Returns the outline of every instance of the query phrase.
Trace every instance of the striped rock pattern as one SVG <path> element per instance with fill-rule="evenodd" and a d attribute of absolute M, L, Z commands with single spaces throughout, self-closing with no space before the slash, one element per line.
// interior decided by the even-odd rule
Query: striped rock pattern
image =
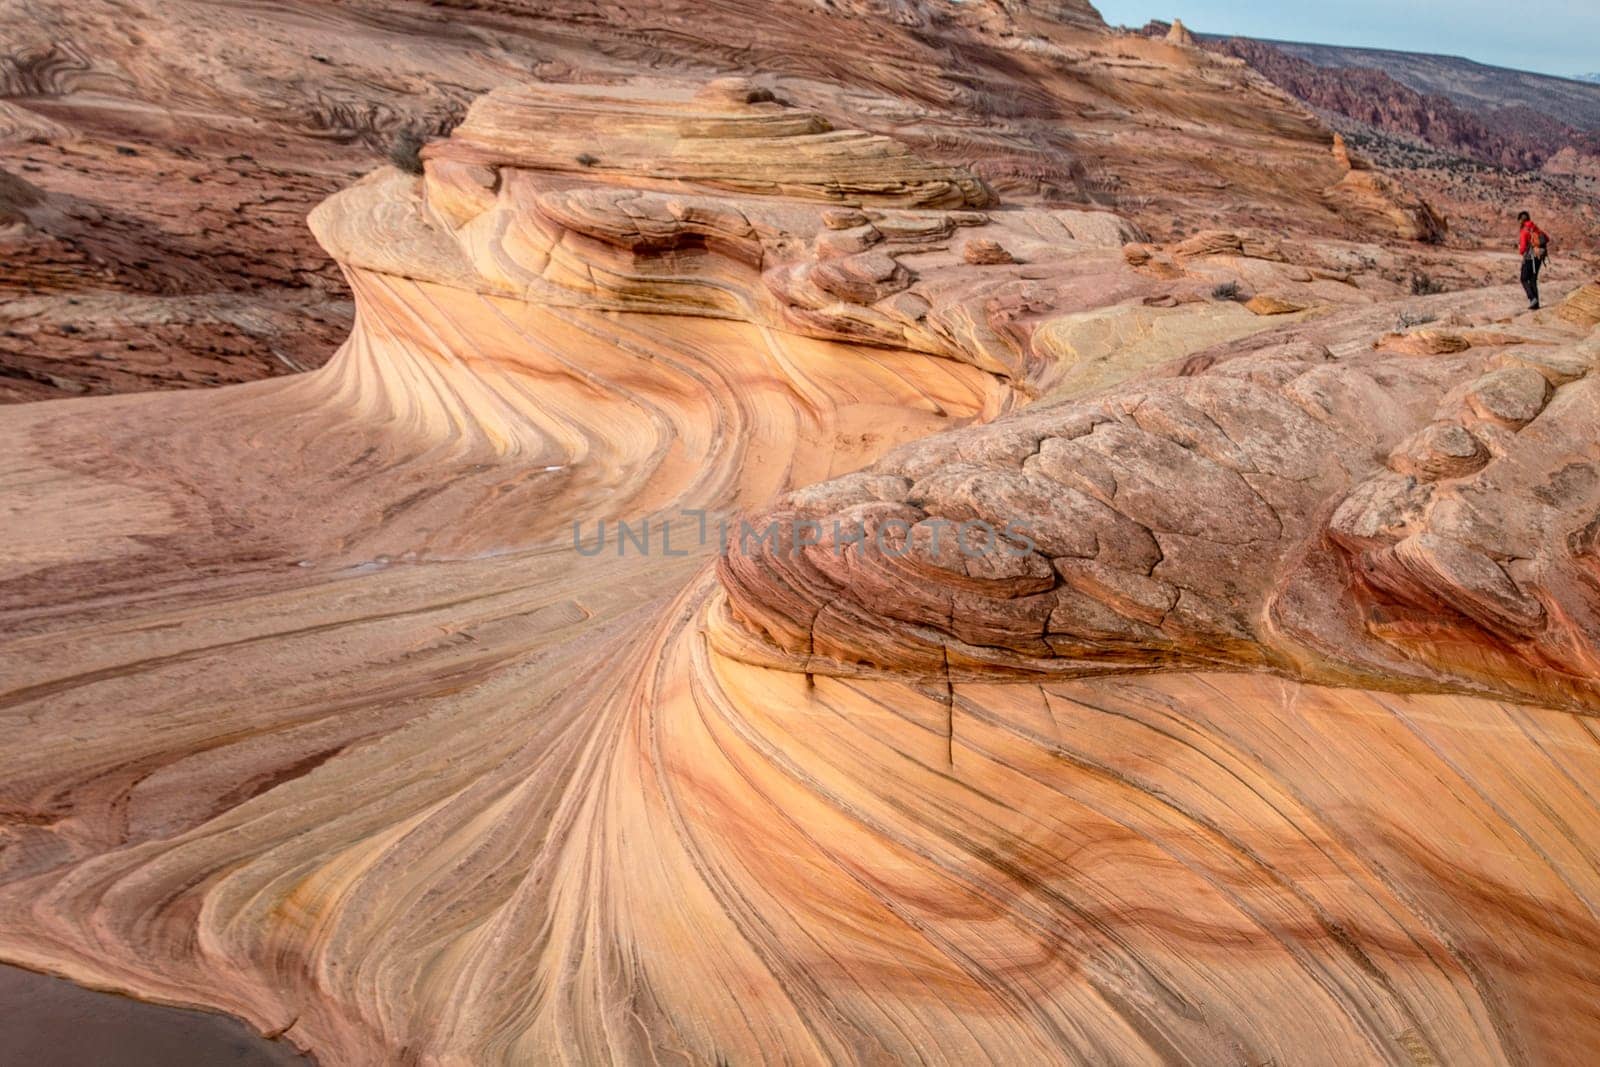
<path fill-rule="evenodd" d="M 889 136 L 915 151 L 900 153 L 901 178 L 932 191 L 929 175 L 961 168 L 1013 203 L 1120 211 L 1160 237 L 1249 220 L 1267 231 L 1359 240 L 1385 267 L 1360 280 L 1386 292 L 1405 273 L 1409 251 L 1390 248 L 1382 197 L 1353 214 L 1321 192 L 1344 173 L 1326 150 L 1331 134 L 1313 115 L 1235 60 L 1109 31 L 1087 0 L 844 0 L 776 5 L 760 0 L 668 0 L 596 6 L 591 0 L 506 0 L 472 4 L 411 0 L 279 0 L 268 10 L 245 0 L 77 0 L 69 5 L 0 0 L 0 137 L 5 170 L 44 191 L 47 207 L 22 234 L 0 224 L 0 402 L 247 381 L 319 367 L 349 331 L 351 296 L 302 223 L 308 210 L 404 145 L 402 130 L 431 137 L 450 129 L 481 93 L 526 81 L 606 87 L 741 74 L 840 127 L 831 141 L 838 154 L 770 156 L 765 172 L 747 150 L 727 176 L 760 187 L 777 161 L 849 181 L 846 152 Z M 553 151 L 543 137 L 583 136 L 570 99 L 534 138 L 493 145 L 507 159 Z M 610 133 L 562 150 L 566 164 L 605 172 L 631 156 Z"/>
<path fill-rule="evenodd" d="M 1173 288 L 1122 253 L 1133 231 L 1116 217 L 1010 207 L 972 174 L 727 82 L 677 93 L 520 89 L 487 97 L 416 178 L 382 170 L 317 209 L 313 229 L 344 268 L 359 307 L 350 339 L 321 371 L 221 390 L 18 405 L 5 417 L 0 601 L 0 957 L 101 987 L 233 1012 L 335 1064 L 1170 1063 L 1582 1064 L 1600 1036 L 1599 738 L 1592 717 L 1593 342 L 1559 319 L 1481 330 L 1517 305 L 1509 289 L 1439 299 L 1469 347 L 1437 356 L 1374 349 L 1397 311 L 1364 295 L 1317 317 L 1264 319 L 1150 304 Z M 919 534 L 892 560 L 746 547 L 738 523 L 850 514 L 1035 520 L 1036 551 L 953 560 Z M 1160 312 L 1193 324 L 1149 367 L 1105 344 L 1093 396 L 1069 395 L 1065 352 L 1089 357 L 1087 314 L 1127 338 Z M 1265 259 L 1251 268 L 1292 287 L 1294 265 Z"/>

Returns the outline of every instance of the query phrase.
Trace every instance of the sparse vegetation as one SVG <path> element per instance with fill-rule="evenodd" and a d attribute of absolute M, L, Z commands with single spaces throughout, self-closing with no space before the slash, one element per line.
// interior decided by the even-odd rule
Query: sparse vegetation
<path fill-rule="evenodd" d="M 1084 170 L 1081 182 L 1082 187 L 1091 193 L 1114 193 L 1123 183 L 1120 177 L 1104 166 L 1096 166 Z"/>
<path fill-rule="evenodd" d="M 427 140 L 422 132 L 412 125 L 405 125 L 396 130 L 392 137 L 386 154 L 391 163 L 403 171 L 415 175 L 421 175 L 424 169 L 420 153 Z"/>
<path fill-rule="evenodd" d="M 1211 291 L 1212 299 L 1220 301 L 1235 301 L 1239 299 L 1241 291 L 1238 283 L 1233 281 L 1217 284 Z"/>
<path fill-rule="evenodd" d="M 384 154 L 393 165 L 410 174 L 419 175 L 423 173 L 421 151 L 431 139 L 448 137 L 453 129 L 464 119 L 467 110 L 465 102 L 453 101 L 430 113 L 413 114 L 408 121 L 391 131 L 384 146 Z M 370 130 L 366 141 L 375 146 L 381 143 L 378 130 Z"/>
<path fill-rule="evenodd" d="M 585 167 L 592 167 L 600 161 L 598 157 L 588 152 L 581 152 L 576 158 L 576 162 Z"/>
<path fill-rule="evenodd" d="M 1431 313 L 1406 310 L 1402 310 L 1397 317 L 1396 324 L 1396 330 L 1404 330 L 1436 321 L 1438 317 Z"/>
<path fill-rule="evenodd" d="M 1433 295 L 1446 292 L 1448 287 L 1442 282 L 1421 271 L 1414 271 L 1410 276 L 1409 282 L 1411 294 L 1417 296 Z"/>

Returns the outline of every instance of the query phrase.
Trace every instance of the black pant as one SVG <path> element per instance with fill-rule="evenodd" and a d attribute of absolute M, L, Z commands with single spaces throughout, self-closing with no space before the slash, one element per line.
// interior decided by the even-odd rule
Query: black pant
<path fill-rule="evenodd" d="M 1539 269 L 1539 263 L 1535 258 L 1525 256 L 1522 261 L 1521 274 L 1521 283 L 1528 297 L 1530 305 L 1539 305 L 1538 279 Z"/>

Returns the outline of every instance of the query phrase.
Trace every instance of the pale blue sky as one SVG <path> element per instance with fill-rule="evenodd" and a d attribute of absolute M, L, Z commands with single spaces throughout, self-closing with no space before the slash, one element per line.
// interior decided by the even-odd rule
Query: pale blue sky
<path fill-rule="evenodd" d="M 1465 56 L 1484 63 L 1565 76 L 1600 71 L 1600 4 L 1593 0 L 1315 0 L 1286 3 L 1281 0 L 1092 0 L 1110 25 L 1142 26 L 1153 17 L 1168 21 L 1176 16 L 1199 32 Z"/>

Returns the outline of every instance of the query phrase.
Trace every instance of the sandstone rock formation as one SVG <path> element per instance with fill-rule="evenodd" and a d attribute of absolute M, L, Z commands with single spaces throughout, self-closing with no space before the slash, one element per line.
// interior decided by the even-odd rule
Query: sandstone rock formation
<path fill-rule="evenodd" d="M 477 101 L 451 136 L 424 148 L 421 176 L 383 167 L 327 200 L 310 220 L 359 304 L 347 341 L 320 371 L 222 389 L 19 405 L 6 410 L 0 629 L 0 958 L 136 995 L 228 1010 L 337 1064 L 708 1063 L 1583 1063 L 1600 1036 L 1595 720 L 1598 338 L 1559 314 L 1522 314 L 1515 287 L 1412 297 L 1402 254 L 1342 239 L 1342 221 L 1272 232 L 1253 216 L 1174 235 L 1107 211 L 1045 204 L 1016 161 L 1054 158 L 1036 115 L 994 136 L 1039 133 L 992 171 L 965 165 L 931 118 L 892 138 L 885 94 L 832 108 L 818 80 L 636 77 L 508 84 Z M 1105 44 L 1084 4 L 949 9 L 940 31 L 1043 18 L 1095 44 L 1016 47 L 1097 100 L 1151 108 L 1242 94 L 1209 59 L 1149 72 L 1166 43 Z M 1288 162 L 1280 205 L 1315 205 L 1336 174 L 1324 135 L 1247 92 L 1232 115 L 1265 147 L 1235 175 Z M 1209 295 L 1223 283 L 1316 310 L 1270 317 Z M 891 54 L 935 21 L 908 8 L 873 47 Z M 671 10 L 618 14 L 596 47 L 616 52 L 634 18 L 671 25 Z M 1385 340 L 1419 306 L 1444 346 Z M 795 8 L 794 40 L 824 17 Z M 1504 264 L 1459 253 L 1462 273 Z M 996 100 L 974 91 L 969 124 Z"/>
<path fill-rule="evenodd" d="M 1307 309 L 1305 305 L 1270 294 L 1257 294 L 1245 303 L 1246 308 L 1253 313 L 1259 315 L 1275 315 L 1290 314 Z"/>
<path fill-rule="evenodd" d="M 1346 170 L 1343 178 L 1323 191 L 1327 201 L 1345 214 L 1362 219 L 1372 232 L 1395 236 L 1405 240 L 1440 243 L 1448 231 L 1448 222 L 1426 201 L 1406 193 L 1394 179 L 1374 169 L 1364 160 L 1351 154 L 1341 135 L 1334 133 L 1332 152 L 1337 163 Z"/>
<path fill-rule="evenodd" d="M 209 159 L 180 145 L 154 148 L 100 143 L 47 120 L 7 128 L 7 115 L 0 111 L 0 136 L 10 170 L 0 173 L 0 402 L 142 389 L 206 386 L 314 368 L 350 329 L 352 309 L 336 271 L 303 229 L 304 211 L 351 176 L 351 171 L 310 178 L 242 157 Z"/>
<path fill-rule="evenodd" d="M 1209 362 L 1195 373 L 1113 392 L 1092 403 L 1038 405 L 983 427 L 902 449 L 860 474 L 795 493 L 763 518 L 779 531 L 769 542 L 740 541 L 721 569 L 736 634 L 723 643 L 732 654 L 812 672 L 852 674 L 861 666 L 959 677 L 1074 676 L 1139 666 L 1266 667 L 1321 681 L 1468 689 L 1586 710 L 1596 698 L 1585 525 L 1596 507 L 1595 450 L 1582 426 L 1595 414 L 1589 375 L 1600 349 L 1591 339 L 1568 347 L 1499 350 L 1451 346 L 1337 360 L 1322 346 L 1297 341 Z M 801 525 L 824 532 L 803 552 L 792 551 Z M 999 538 L 993 552 L 962 551 L 966 539 Z M 858 524 L 866 527 L 865 544 L 846 541 Z"/>
<path fill-rule="evenodd" d="M 254 4 L 186 0 L 158 4 L 84 0 L 63 6 L 0 0 L 8 37 L 0 49 L 0 133 L 9 172 L 39 188 L 61 212 L 61 224 L 5 246 L 0 295 L 46 298 L 0 326 L 0 400 L 248 381 L 316 366 L 350 327 L 350 295 L 301 222 L 308 210 L 380 160 L 398 130 L 443 134 L 478 95 L 506 84 L 535 81 L 621 86 L 643 72 L 707 79 L 740 72 L 797 106 L 829 115 L 840 127 L 893 135 L 934 167 L 962 167 L 1012 204 L 1117 212 L 1163 242 L 1248 221 L 1264 231 L 1369 243 L 1391 239 L 1386 209 L 1362 197 L 1329 203 L 1321 192 L 1344 174 L 1326 155 L 1327 129 L 1293 100 L 1231 58 L 1108 32 L 1087 2 L 885 4 L 874 0 L 789 5 L 781 18 L 736 0 L 678 0 L 608 9 L 603 19 L 583 0 L 467 6 L 388 0 L 381 7 L 288 0 L 265 16 Z"/>
<path fill-rule="evenodd" d="M 1583 152 L 1568 144 L 1556 152 L 1547 159 L 1541 169 L 1548 174 L 1561 175 L 1570 175 L 1592 180 L 1600 178 L 1600 149 Z"/>
<path fill-rule="evenodd" d="M 1540 113 L 1578 129 L 1600 129 L 1600 90 L 1578 79 L 1484 64 L 1460 56 L 1301 43 L 1281 42 L 1281 51 L 1339 71 L 1362 67 L 1383 70 L 1417 92 L 1445 96 L 1457 105 L 1491 115 L 1507 108 L 1525 107 L 1538 109 Z"/>
<path fill-rule="evenodd" d="M 32 216 L 46 201 L 45 195 L 30 183 L 0 169 L 0 229 L 27 231 L 33 228 Z"/>
<path fill-rule="evenodd" d="M 1591 282 L 1575 290 L 1564 299 L 1558 309 L 1558 314 L 1564 319 L 1586 329 L 1600 326 L 1600 283 Z"/>

